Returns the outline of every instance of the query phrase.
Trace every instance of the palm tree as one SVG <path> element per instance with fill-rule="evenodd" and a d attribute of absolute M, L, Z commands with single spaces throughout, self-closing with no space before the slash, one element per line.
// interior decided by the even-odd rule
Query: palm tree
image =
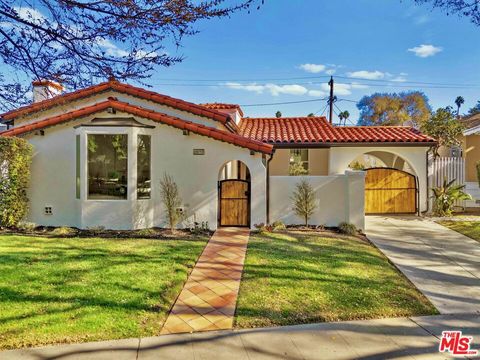
<path fill-rule="evenodd" d="M 277 119 L 278 118 L 281 118 L 282 116 L 282 115 L 281 111 L 277 111 L 275 115 Z"/>
<path fill-rule="evenodd" d="M 340 121 L 340 126 L 342 122 L 342 120 L 344 120 L 344 125 L 346 125 L 346 121 L 349 117 L 350 115 L 348 111 L 346 110 L 341 112 L 340 112 L 339 116 L 338 114 Z"/>
<path fill-rule="evenodd" d="M 464 104 L 465 101 L 463 97 L 462 96 L 458 96 L 455 100 L 455 104 L 457 105 L 457 118 L 459 115 L 459 113 L 461 105 Z"/>

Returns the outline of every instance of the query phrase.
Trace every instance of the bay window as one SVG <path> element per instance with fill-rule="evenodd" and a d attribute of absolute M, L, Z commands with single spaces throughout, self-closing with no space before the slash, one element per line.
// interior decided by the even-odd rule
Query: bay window
<path fill-rule="evenodd" d="M 150 199 L 151 195 L 151 137 L 148 135 L 138 135 L 137 140 L 137 199 Z"/>
<path fill-rule="evenodd" d="M 128 135 L 124 134 L 87 134 L 88 160 L 88 199 L 106 199 L 110 200 L 121 199 L 127 199 L 128 187 Z"/>

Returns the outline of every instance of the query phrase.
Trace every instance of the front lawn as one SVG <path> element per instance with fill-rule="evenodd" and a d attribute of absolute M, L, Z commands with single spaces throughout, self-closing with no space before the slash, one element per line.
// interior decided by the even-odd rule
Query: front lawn
<path fill-rule="evenodd" d="M 186 240 L 131 240 L 84 238 L 61 239 L 6 235 L 0 235 L 0 349 L 55 343 L 63 343 L 155 335 L 159 334 L 169 309 L 182 287 L 190 271 L 208 239 Z"/>
<path fill-rule="evenodd" d="M 469 237 L 475 240 L 480 241 L 480 221 L 450 221 L 440 221 L 439 224 L 456 231 Z"/>
<path fill-rule="evenodd" d="M 272 326 L 329 321 L 436 314 L 436 310 L 422 294 L 374 247 L 364 239 L 354 237 L 314 234 L 316 233 L 289 232 L 264 235 L 252 235 L 249 242 L 236 315 L 236 326 L 242 328 L 249 327 Z"/>

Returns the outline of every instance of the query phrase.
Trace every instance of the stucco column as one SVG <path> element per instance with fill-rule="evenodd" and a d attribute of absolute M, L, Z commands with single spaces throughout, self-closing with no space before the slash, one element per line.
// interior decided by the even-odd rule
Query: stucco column
<path fill-rule="evenodd" d="M 346 202 L 345 207 L 346 215 L 345 217 L 347 222 L 353 224 L 359 229 L 364 230 L 365 226 L 365 177 L 366 173 L 363 171 L 356 171 L 348 170 L 345 171 L 346 193 Z"/>

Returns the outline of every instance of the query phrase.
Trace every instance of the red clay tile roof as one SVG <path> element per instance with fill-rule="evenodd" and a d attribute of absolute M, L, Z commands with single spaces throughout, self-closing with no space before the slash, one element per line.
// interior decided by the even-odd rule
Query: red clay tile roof
<path fill-rule="evenodd" d="M 200 135 L 229 143 L 252 150 L 268 154 L 273 153 L 273 146 L 229 132 L 206 126 L 143 108 L 125 103 L 111 98 L 106 101 L 67 113 L 32 123 L 20 126 L 1 132 L 0 136 L 4 136 L 8 137 L 20 135 L 80 118 L 111 108 L 124 112 L 178 128 L 178 129 L 187 130 Z"/>
<path fill-rule="evenodd" d="M 434 143 L 435 140 L 410 127 L 398 126 L 359 126 L 337 127 L 333 126 L 323 117 L 297 117 L 295 118 L 243 118 L 240 124 L 240 134 L 246 137 L 267 143 L 277 144 L 300 143 L 323 143 L 327 144 L 340 143 Z"/>
<path fill-rule="evenodd" d="M 204 104 L 200 104 L 200 105 L 209 109 L 219 110 L 228 109 L 226 110 L 232 109 L 236 109 L 243 118 L 244 114 L 240 106 L 241 105 L 236 104 L 218 103 L 202 103 Z"/>
<path fill-rule="evenodd" d="M 103 92 L 111 90 L 148 100 L 164 105 L 218 121 L 224 124 L 229 123 L 234 125 L 234 121 L 230 119 L 230 115 L 192 103 L 136 87 L 113 80 L 106 82 L 73 92 L 57 96 L 56 97 L 28 105 L 8 112 L 1 115 L 4 120 L 9 120 L 53 107 L 57 105 L 84 98 Z"/>

